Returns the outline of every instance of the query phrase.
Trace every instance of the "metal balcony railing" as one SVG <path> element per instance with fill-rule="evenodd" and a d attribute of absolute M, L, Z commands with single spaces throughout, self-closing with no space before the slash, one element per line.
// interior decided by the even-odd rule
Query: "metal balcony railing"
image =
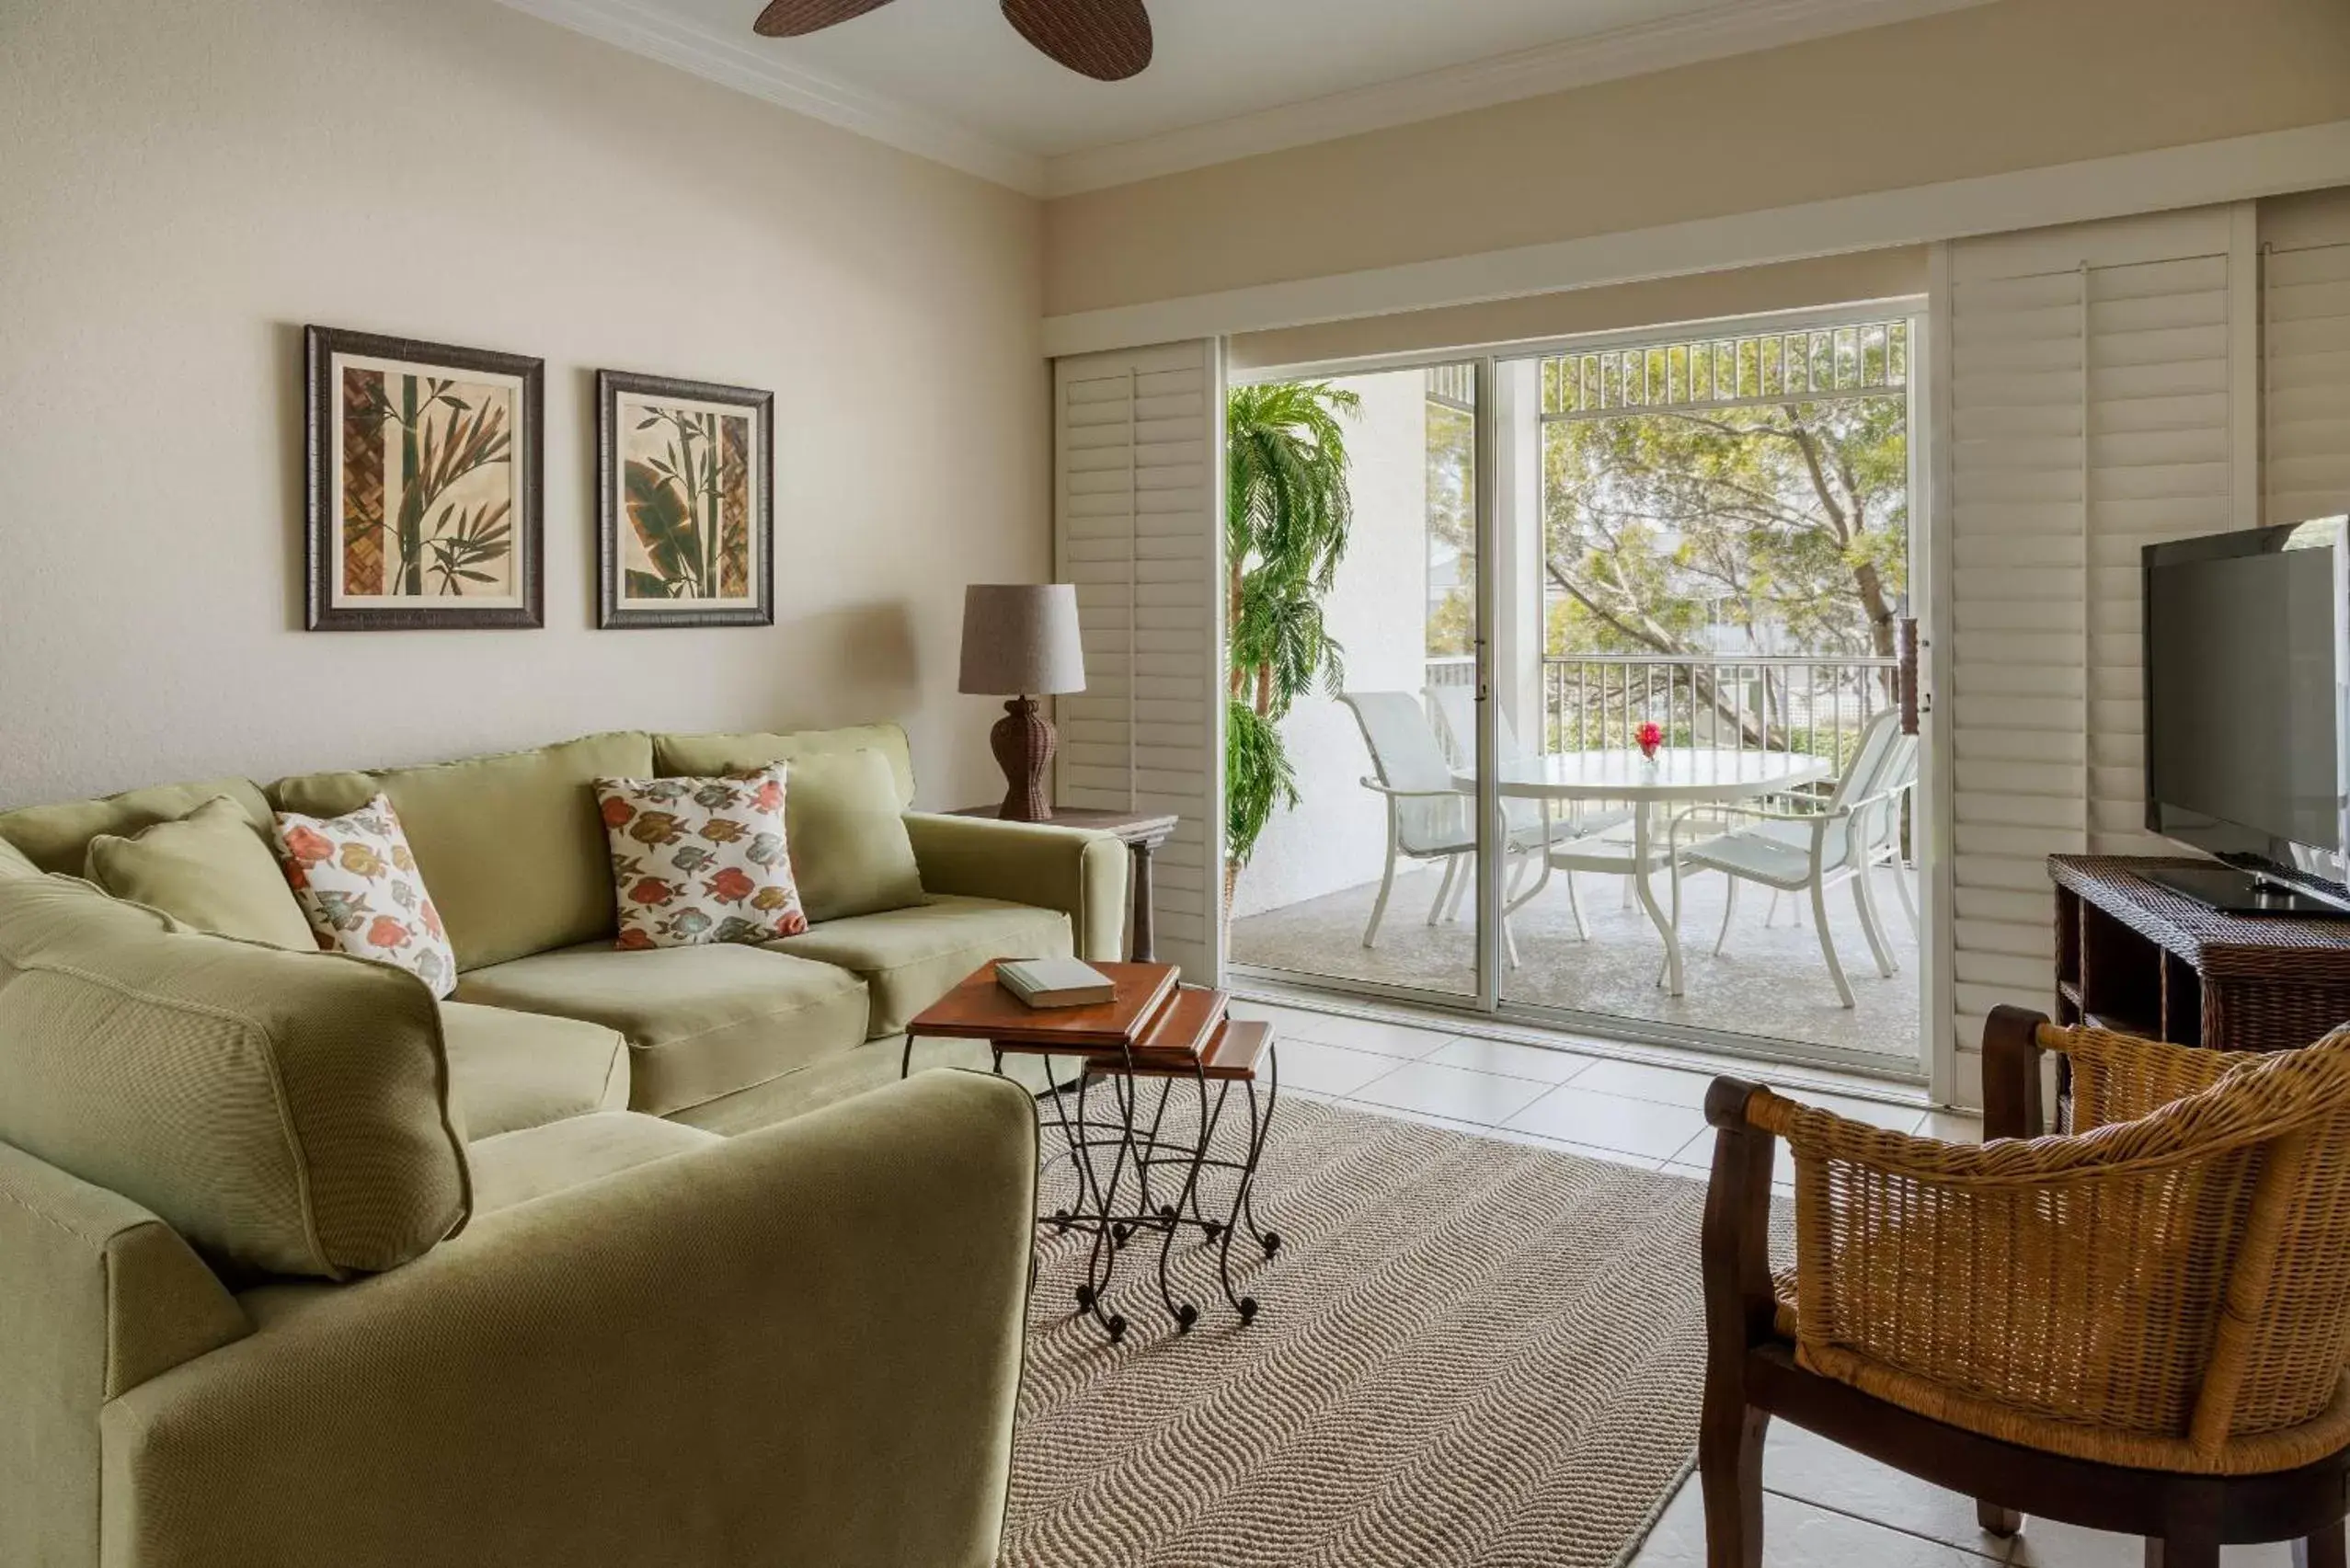
<path fill-rule="evenodd" d="M 1812 654 L 1758 656 L 1637 654 L 1583 654 L 1545 657 L 1542 662 L 1542 745 L 1551 752 L 1630 748 L 1642 724 L 1654 721 L 1665 733 L 1667 745 L 1801 752 L 1829 758 L 1840 771 L 1869 716 L 1898 701 L 1898 660 L 1892 657 Z M 1425 669 L 1428 686 L 1473 684 L 1473 660 L 1465 656 L 1430 658 Z"/>

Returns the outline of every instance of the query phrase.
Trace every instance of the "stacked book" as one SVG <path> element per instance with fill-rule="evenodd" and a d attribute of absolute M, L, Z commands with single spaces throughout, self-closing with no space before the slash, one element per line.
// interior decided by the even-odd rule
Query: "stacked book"
<path fill-rule="evenodd" d="M 1115 1000 L 1117 992 L 1113 980 L 1091 966 L 1072 957 L 999 961 L 995 967 L 997 982 L 1030 1008 L 1044 1009 L 1104 1004 Z"/>

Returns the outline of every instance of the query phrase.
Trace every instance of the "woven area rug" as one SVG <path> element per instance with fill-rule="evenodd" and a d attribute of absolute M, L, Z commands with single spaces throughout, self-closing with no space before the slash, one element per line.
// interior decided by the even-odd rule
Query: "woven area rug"
<path fill-rule="evenodd" d="M 1193 1238 L 1177 1248 L 1176 1280 L 1205 1314 L 1188 1334 L 1176 1334 L 1151 1284 L 1156 1251 L 1122 1261 L 1111 1300 L 1133 1323 L 1118 1346 L 1071 1304 L 1084 1268 L 1083 1242 L 1048 1236 L 1034 1297 L 1003 1568 L 1606 1568 L 1628 1561 L 1691 1463 L 1702 1379 L 1702 1317 L 1698 1277 L 1701 1184 L 1294 1098 L 1283 1101 L 1257 1185 L 1259 1219 L 1285 1239 L 1276 1258 L 1235 1245 L 1241 1289 L 1264 1302 L 1255 1323 L 1243 1327 L 1213 1283 L 1212 1252 Z M 1066 1160 L 1047 1173 L 1048 1207 L 1067 1198 Z"/>

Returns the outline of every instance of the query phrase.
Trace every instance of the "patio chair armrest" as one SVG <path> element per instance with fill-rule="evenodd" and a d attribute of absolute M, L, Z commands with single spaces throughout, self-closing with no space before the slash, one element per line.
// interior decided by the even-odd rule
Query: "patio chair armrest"
<path fill-rule="evenodd" d="M 1668 860 L 1677 864 L 1679 856 L 1679 834 L 1682 824 L 1693 817 L 1732 817 L 1823 825 L 1838 818 L 1842 814 L 1828 812 L 1783 812 L 1733 802 L 1702 802 L 1684 807 L 1674 814 L 1668 827 L 1667 846 Z M 1815 849 L 1817 844 L 1817 832 L 1815 829 Z"/>
<path fill-rule="evenodd" d="M 1395 788 L 1366 774 L 1358 780 L 1363 787 L 1394 799 L 1436 798 L 1456 798 L 1468 792 L 1453 788 L 1424 790 L 1406 790 Z"/>

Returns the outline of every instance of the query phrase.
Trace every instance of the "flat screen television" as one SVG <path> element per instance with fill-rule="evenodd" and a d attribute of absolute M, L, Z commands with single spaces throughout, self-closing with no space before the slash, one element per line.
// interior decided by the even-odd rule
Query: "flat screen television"
<path fill-rule="evenodd" d="M 2349 519 L 2336 517 L 2147 546 L 2144 552 L 2145 739 L 2147 823 L 2150 830 L 2218 857 L 2211 867 L 2155 873 L 2155 879 L 2212 908 L 2242 914 L 2350 915 L 2344 853 L 2350 847 L 2350 540 Z"/>

